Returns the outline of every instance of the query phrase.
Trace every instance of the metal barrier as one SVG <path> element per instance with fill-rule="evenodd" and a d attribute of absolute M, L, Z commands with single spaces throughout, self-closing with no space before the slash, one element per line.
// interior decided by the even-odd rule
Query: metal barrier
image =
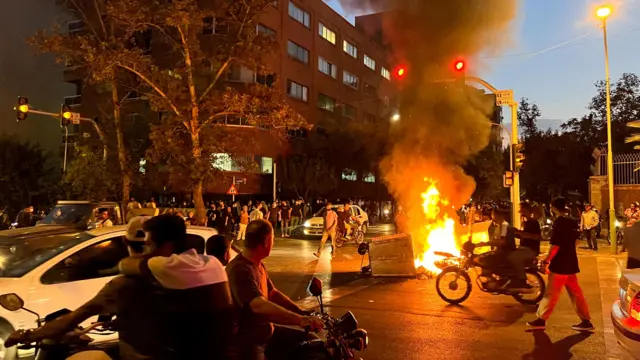
<path fill-rule="evenodd" d="M 613 167 L 614 185 L 625 185 L 640 184 L 640 153 L 630 153 L 626 154 L 613 154 Z M 607 170 L 607 157 L 606 153 L 602 153 L 596 161 L 595 170 L 595 176 L 604 176 L 608 175 Z"/>

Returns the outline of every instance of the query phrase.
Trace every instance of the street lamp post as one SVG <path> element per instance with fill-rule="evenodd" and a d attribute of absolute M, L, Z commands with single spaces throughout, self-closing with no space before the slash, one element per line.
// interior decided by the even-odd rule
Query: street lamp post
<path fill-rule="evenodd" d="M 615 227 L 616 217 L 614 199 L 614 187 L 613 164 L 612 139 L 611 109 L 610 98 L 610 82 L 609 63 L 606 19 L 611 13 L 611 7 L 607 6 L 602 6 L 597 9 L 596 14 L 602 21 L 602 25 L 604 42 L 605 68 L 606 111 L 607 125 L 607 175 L 609 198 L 609 237 L 611 245 L 611 254 L 617 254 L 617 242 L 615 238 Z"/>

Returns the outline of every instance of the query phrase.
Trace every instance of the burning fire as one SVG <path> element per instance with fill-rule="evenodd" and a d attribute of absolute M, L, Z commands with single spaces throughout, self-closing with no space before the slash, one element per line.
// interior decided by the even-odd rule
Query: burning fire
<path fill-rule="evenodd" d="M 426 249 L 422 255 L 417 257 L 414 262 L 416 268 L 422 267 L 432 273 L 439 273 L 440 269 L 436 265 L 437 262 L 443 260 L 443 257 L 435 254 L 435 252 L 442 252 L 449 253 L 455 256 L 459 256 L 460 252 L 459 243 L 456 237 L 455 225 L 456 221 L 448 216 L 445 210 L 449 205 L 448 199 L 442 197 L 437 187 L 435 182 L 425 178 L 425 182 L 432 182 L 427 191 L 421 194 L 423 200 L 422 205 L 426 223 L 421 231 L 419 236 L 426 239 Z"/>

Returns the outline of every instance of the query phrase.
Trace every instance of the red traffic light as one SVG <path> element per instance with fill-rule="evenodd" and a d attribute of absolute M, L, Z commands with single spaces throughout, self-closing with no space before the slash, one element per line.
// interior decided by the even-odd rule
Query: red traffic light
<path fill-rule="evenodd" d="M 406 74 L 406 68 L 403 66 L 398 66 L 395 71 L 395 73 L 396 77 L 400 79 L 404 77 Z"/>
<path fill-rule="evenodd" d="M 459 60 L 455 62 L 454 67 L 456 71 L 464 71 L 466 65 L 464 61 L 460 60 Z"/>

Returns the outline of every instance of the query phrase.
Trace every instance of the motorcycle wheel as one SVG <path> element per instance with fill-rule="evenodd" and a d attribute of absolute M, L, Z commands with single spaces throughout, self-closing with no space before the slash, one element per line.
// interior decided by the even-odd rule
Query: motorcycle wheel
<path fill-rule="evenodd" d="M 527 278 L 527 283 L 531 285 L 536 291 L 532 294 L 514 294 L 512 295 L 514 299 L 523 304 L 530 305 L 535 305 L 539 303 L 542 299 L 544 295 L 546 287 L 545 281 L 542 276 L 536 270 L 531 270 L 526 272 Z"/>
<path fill-rule="evenodd" d="M 442 272 L 436 277 L 436 289 L 439 296 L 445 301 L 451 304 L 459 304 L 465 301 L 470 296 L 472 285 L 469 275 L 463 270 L 454 266 L 444 268 Z M 441 284 L 445 286 L 445 290 L 456 291 L 459 289 L 459 283 L 462 282 L 466 287 L 462 293 L 462 295 L 458 297 L 454 297 L 445 295 L 441 288 Z M 453 277 L 450 281 L 447 277 Z"/>
<path fill-rule="evenodd" d="M 364 240 L 364 234 L 363 232 L 359 232 L 353 236 L 355 236 L 355 241 L 357 244 L 361 244 Z"/>
<path fill-rule="evenodd" d="M 336 246 L 337 248 L 341 248 L 345 244 L 345 240 L 342 236 L 338 236 L 336 239 Z"/>
<path fill-rule="evenodd" d="M 17 349 L 15 346 L 8 349 L 4 347 L 4 340 L 6 340 L 13 331 L 13 329 L 10 324 L 2 319 L 0 319 L 0 360 L 13 360 L 17 359 Z"/>

